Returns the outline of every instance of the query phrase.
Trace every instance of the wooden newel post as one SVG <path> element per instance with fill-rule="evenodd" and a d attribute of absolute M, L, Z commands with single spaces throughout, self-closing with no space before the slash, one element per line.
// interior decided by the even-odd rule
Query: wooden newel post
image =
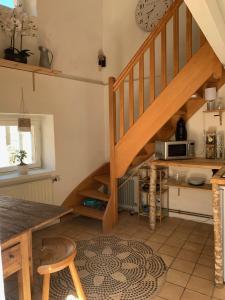
<path fill-rule="evenodd" d="M 110 179 L 111 197 L 110 202 L 111 200 L 110 207 L 111 213 L 109 214 L 112 219 L 113 224 L 117 223 L 118 217 L 118 212 L 117 193 L 117 189 L 116 168 L 115 154 L 116 134 L 116 95 L 114 91 L 114 87 L 115 79 L 114 77 L 110 77 L 109 80 L 109 132 L 110 154 Z"/>
<path fill-rule="evenodd" d="M 213 207 L 214 227 L 214 236 L 215 242 L 214 246 L 215 266 L 215 281 L 216 285 L 223 285 L 223 255 L 222 234 L 222 226 L 221 211 L 221 207 L 220 194 L 219 185 L 215 184 L 212 185 L 213 195 Z"/>
<path fill-rule="evenodd" d="M 155 230 L 156 222 L 156 190 L 157 172 L 157 168 L 154 164 L 150 165 L 150 199 L 149 212 L 149 216 L 150 226 L 151 230 Z"/>

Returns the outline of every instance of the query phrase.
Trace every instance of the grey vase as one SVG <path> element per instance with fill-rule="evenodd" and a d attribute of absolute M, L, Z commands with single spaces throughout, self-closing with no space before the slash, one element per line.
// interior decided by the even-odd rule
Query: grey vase
<path fill-rule="evenodd" d="M 42 46 L 39 46 L 40 56 L 39 66 L 46 68 L 47 68 L 51 69 L 52 67 L 53 57 L 53 53 L 48 49 Z"/>

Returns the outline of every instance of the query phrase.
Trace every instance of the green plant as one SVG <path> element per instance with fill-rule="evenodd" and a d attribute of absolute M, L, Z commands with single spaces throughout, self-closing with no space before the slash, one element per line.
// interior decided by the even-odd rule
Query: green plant
<path fill-rule="evenodd" d="M 27 158 L 27 152 L 24 150 L 18 150 L 14 155 L 13 162 L 17 161 L 21 163 L 18 165 L 26 165 L 23 160 L 26 158 Z"/>

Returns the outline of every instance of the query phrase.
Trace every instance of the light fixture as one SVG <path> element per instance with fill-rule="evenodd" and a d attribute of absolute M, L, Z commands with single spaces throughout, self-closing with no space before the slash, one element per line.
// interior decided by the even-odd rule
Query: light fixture
<path fill-rule="evenodd" d="M 31 132 L 31 119 L 24 116 L 18 118 L 18 131 L 21 132 Z M 24 97 L 23 88 L 21 88 L 21 96 L 20 109 L 20 113 L 25 114 L 25 106 Z"/>
<path fill-rule="evenodd" d="M 207 110 L 210 111 L 214 110 L 215 108 L 215 101 L 217 97 L 217 92 L 216 87 L 212 87 L 210 88 L 206 88 L 205 91 L 205 99 L 207 102 Z"/>

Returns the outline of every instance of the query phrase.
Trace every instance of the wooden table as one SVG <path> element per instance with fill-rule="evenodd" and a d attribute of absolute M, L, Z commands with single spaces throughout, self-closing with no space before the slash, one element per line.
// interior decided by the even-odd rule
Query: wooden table
<path fill-rule="evenodd" d="M 220 184 L 225 184 L 225 180 L 221 179 L 221 175 L 225 172 L 225 161 L 213 160 L 206 159 L 202 158 L 193 158 L 195 159 L 181 160 L 173 160 L 169 161 L 157 160 L 153 161 L 150 166 L 151 170 L 150 175 L 150 213 L 149 217 L 150 221 L 150 226 L 152 230 L 155 230 L 156 222 L 156 194 L 157 166 L 178 167 L 209 169 L 219 170 L 215 176 L 211 181 L 212 185 L 213 199 L 212 203 L 213 209 L 214 229 L 215 247 L 214 245 L 215 253 L 215 284 L 219 285 L 223 284 L 223 276 L 222 241 L 222 227 L 220 199 L 220 194 L 218 186 Z"/>
<path fill-rule="evenodd" d="M 57 206 L 38 203 L 6 197 L 0 197 L 0 242 L 2 250 L 2 258 L 4 279 L 16 272 L 18 272 L 19 291 L 19 299 L 24 300 L 31 300 L 30 276 L 32 271 L 32 231 L 47 225 L 72 211 L 73 210 Z"/>

